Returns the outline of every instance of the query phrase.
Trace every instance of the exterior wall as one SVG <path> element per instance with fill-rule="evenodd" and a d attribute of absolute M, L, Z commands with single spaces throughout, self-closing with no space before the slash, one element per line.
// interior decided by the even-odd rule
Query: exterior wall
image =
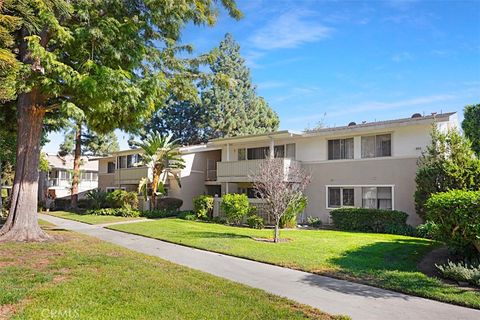
<path fill-rule="evenodd" d="M 99 173 L 99 179 L 98 188 L 103 191 L 106 191 L 107 187 L 111 187 L 115 185 L 114 180 L 114 175 L 113 173 L 107 174 L 109 173 Z"/>
<path fill-rule="evenodd" d="M 334 161 L 327 163 L 307 164 L 303 167 L 310 172 L 312 176 L 312 181 L 306 191 L 309 202 L 303 217 L 314 216 L 321 218 L 324 223 L 330 223 L 330 209 L 327 209 L 326 194 L 326 186 L 359 186 L 355 190 L 355 206 L 361 207 L 362 196 L 360 186 L 372 186 L 393 185 L 393 205 L 394 209 L 403 211 L 409 213 L 408 223 L 414 225 L 422 223 L 415 211 L 413 196 L 415 189 L 416 158 L 405 158 L 401 159 L 385 159 L 342 161 Z"/>
<path fill-rule="evenodd" d="M 207 176 L 207 160 L 209 159 L 217 161 L 221 159 L 221 154 L 219 150 L 217 151 L 209 151 L 185 154 L 181 156 L 185 161 L 185 167 L 181 172 L 181 188 L 175 179 L 171 178 L 169 181 L 169 196 L 179 198 L 183 200 L 182 210 L 193 210 L 193 198 L 200 195 L 206 194 L 206 188 L 205 183 Z"/>

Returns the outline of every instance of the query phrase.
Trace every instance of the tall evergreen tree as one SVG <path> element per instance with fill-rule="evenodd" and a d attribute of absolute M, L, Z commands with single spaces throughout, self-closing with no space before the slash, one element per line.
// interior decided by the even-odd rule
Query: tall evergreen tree
<path fill-rule="evenodd" d="M 97 133 L 90 129 L 83 128 L 81 135 L 81 155 L 98 156 L 104 156 L 120 150 L 117 137 L 114 132 L 104 133 Z M 59 151 L 60 154 L 74 154 L 75 146 L 75 135 L 78 128 L 69 128 L 65 133 L 64 140 L 60 146 Z"/>
<path fill-rule="evenodd" d="M 269 106 L 262 97 L 257 96 L 255 87 L 251 82 L 250 72 L 240 54 L 240 46 L 236 43 L 231 34 L 226 34 L 219 46 L 215 51 L 216 57 L 210 66 L 211 72 L 215 75 L 215 79 L 224 79 L 228 84 L 217 81 L 212 82 L 207 85 L 202 92 L 202 103 L 208 115 L 208 137 L 213 138 L 262 133 L 278 130 L 279 120 L 277 115 Z"/>
<path fill-rule="evenodd" d="M 472 142 L 472 148 L 478 157 L 480 158 L 480 104 L 476 104 L 474 105 L 469 105 L 464 108 L 464 119 L 462 122 L 462 128 L 464 132 L 466 137 Z"/>
<path fill-rule="evenodd" d="M 37 213 L 38 168 L 40 153 L 40 143 L 44 119 L 52 114 L 59 114 L 59 118 L 69 118 L 64 109 L 74 108 L 84 113 L 87 126 L 99 132 L 109 132 L 116 128 L 128 130 L 139 126 L 155 111 L 156 103 L 164 100 L 171 91 L 191 93 L 196 90 L 192 81 L 198 76 L 198 66 L 203 60 L 190 61 L 176 57 L 178 52 L 189 48 L 176 45 L 181 30 L 187 23 L 202 24 L 214 24 L 217 16 L 217 0 L 184 0 L 182 5 L 171 5 L 171 1 L 155 1 L 135 0 L 113 1 L 24 0 L 24 1 L 0 1 L 0 14 L 13 16 L 17 23 L 7 31 L 13 40 L 8 47 L 2 47 L 1 57 L 15 58 L 14 64 L 19 64 L 18 75 L 13 78 L 15 91 L 6 98 L 15 100 L 17 119 L 16 169 L 12 192 L 12 205 L 6 222 L 0 231 L 0 241 L 43 241 L 51 238 L 38 226 Z M 231 15 L 237 18 L 241 15 L 233 0 L 219 0 Z"/>

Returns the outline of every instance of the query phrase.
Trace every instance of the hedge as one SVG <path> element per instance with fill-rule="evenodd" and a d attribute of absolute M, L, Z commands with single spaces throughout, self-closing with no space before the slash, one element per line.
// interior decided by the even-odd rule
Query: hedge
<path fill-rule="evenodd" d="M 198 218 L 201 219 L 205 219 L 209 218 L 213 216 L 214 198 L 211 196 L 205 195 L 201 195 L 194 198 L 193 199 L 194 211 Z"/>
<path fill-rule="evenodd" d="M 384 233 L 399 233 L 404 234 L 409 233 L 410 228 L 406 223 L 408 214 L 402 211 L 390 210 L 359 208 L 340 208 L 332 211 L 331 216 L 334 225 L 338 230 Z"/>
<path fill-rule="evenodd" d="M 480 253 L 480 191 L 471 191 L 453 190 L 446 192 L 438 193 L 433 195 L 428 199 L 426 204 L 427 214 L 427 219 L 433 222 L 438 226 L 437 235 L 440 239 L 446 242 L 449 247 L 462 251 L 469 251 L 475 247 Z"/>

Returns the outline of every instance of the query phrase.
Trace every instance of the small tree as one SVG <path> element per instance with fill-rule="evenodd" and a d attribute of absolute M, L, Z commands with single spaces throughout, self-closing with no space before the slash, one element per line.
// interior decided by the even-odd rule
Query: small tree
<path fill-rule="evenodd" d="M 480 160 L 476 158 L 471 148 L 470 142 L 466 139 L 456 130 L 451 130 L 445 133 L 441 133 L 434 125 L 431 135 L 431 143 L 418 161 L 419 168 L 418 168 L 415 181 L 417 186 L 414 194 L 416 210 L 420 217 L 425 219 L 426 215 L 425 204 L 429 197 L 434 193 L 443 192 L 455 189 L 462 190 L 477 190 L 480 186 Z"/>
<path fill-rule="evenodd" d="M 283 159 L 267 159 L 259 165 L 258 173 L 252 175 L 253 185 L 259 197 L 263 199 L 266 203 L 266 212 L 274 219 L 275 223 L 274 241 L 276 244 L 279 240 L 279 225 L 282 217 L 290 206 L 298 202 L 301 197 L 303 197 L 303 192 L 310 181 L 310 175 L 298 165 L 285 166 Z"/>
<path fill-rule="evenodd" d="M 151 184 L 152 192 L 150 209 L 154 208 L 156 202 L 157 192 L 163 185 L 160 178 L 162 174 L 166 177 L 170 175 L 174 177 L 180 185 L 179 171 L 185 167 L 183 158 L 182 159 L 178 150 L 179 145 L 177 144 L 176 140 L 172 140 L 172 134 L 165 137 L 158 132 L 154 132 L 142 142 L 135 143 L 137 146 L 141 147 L 144 151 L 142 155 L 143 158 L 142 163 L 151 167 L 153 176 Z M 149 180 L 143 179 L 139 187 L 140 190 L 146 190 L 145 182 Z"/>

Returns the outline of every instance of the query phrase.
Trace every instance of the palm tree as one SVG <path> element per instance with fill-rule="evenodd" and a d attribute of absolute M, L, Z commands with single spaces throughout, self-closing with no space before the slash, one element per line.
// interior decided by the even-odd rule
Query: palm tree
<path fill-rule="evenodd" d="M 157 192 L 160 188 L 163 194 L 163 184 L 161 179 L 162 173 L 165 178 L 169 176 L 173 176 L 181 186 L 180 182 L 179 171 L 185 167 L 183 158 L 182 159 L 178 150 L 179 146 L 176 140 L 172 140 L 172 135 L 163 136 L 158 132 L 153 132 L 141 142 L 136 142 L 135 144 L 144 150 L 142 163 L 152 168 L 153 175 L 151 184 L 152 192 L 150 207 L 150 209 L 154 208 L 157 196 Z M 139 190 L 143 192 L 146 197 L 146 194 L 147 187 L 150 182 L 148 178 L 143 178 L 139 185 Z"/>

